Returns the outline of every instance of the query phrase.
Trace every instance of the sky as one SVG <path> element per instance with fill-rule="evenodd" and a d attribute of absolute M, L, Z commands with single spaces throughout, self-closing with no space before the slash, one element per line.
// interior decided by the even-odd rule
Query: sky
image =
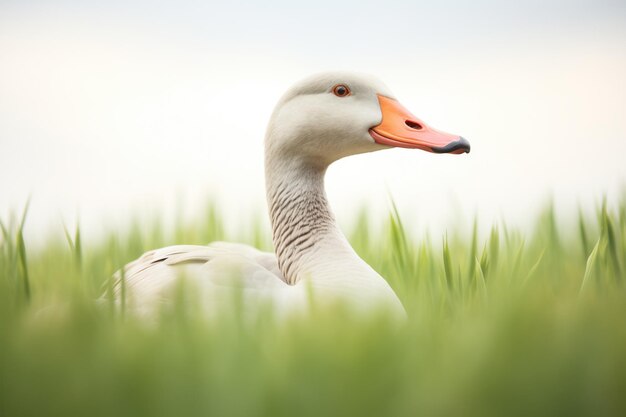
<path fill-rule="evenodd" d="M 34 243 L 78 220 L 90 237 L 138 219 L 172 218 L 176 212 L 193 219 L 213 199 L 224 210 L 229 231 L 245 230 L 252 218 L 266 215 L 263 174 L 263 139 L 267 121 L 278 98 L 292 83 L 315 72 L 337 69 L 369 73 L 383 80 L 408 109 L 434 127 L 464 136 L 473 144 L 470 155 L 435 155 L 420 151 L 396 149 L 351 157 L 333 164 L 327 173 L 327 194 L 341 224 L 349 225 L 363 205 L 374 214 L 374 221 L 383 221 L 393 197 L 409 227 L 439 233 L 478 214 L 484 224 L 499 218 L 524 227 L 551 198 L 564 218 L 581 207 L 591 210 L 604 195 L 615 201 L 626 185 L 626 3 L 618 1 L 449 1 L 427 2 L 373 1 L 257 2 L 5 1 L 0 1 L 0 218 L 7 219 L 31 197 L 27 234 Z"/>

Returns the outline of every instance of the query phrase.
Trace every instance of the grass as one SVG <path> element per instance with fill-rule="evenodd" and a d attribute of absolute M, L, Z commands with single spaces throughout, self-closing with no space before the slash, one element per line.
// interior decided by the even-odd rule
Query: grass
<path fill-rule="evenodd" d="M 218 210 L 210 206 L 203 220 L 164 231 L 157 222 L 151 227 L 132 226 L 126 234 L 110 234 L 99 242 L 83 242 L 79 228 L 54 238 L 40 250 L 30 251 L 22 233 L 26 214 L 3 223 L 0 251 L 0 416 L 318 416 L 485 416 L 626 415 L 626 291 L 623 272 L 626 260 L 626 203 L 610 209 L 605 201 L 592 216 L 581 213 L 569 227 L 558 228 L 554 209 L 549 206 L 525 233 L 497 223 L 484 238 L 476 221 L 468 233 L 451 229 L 442 239 L 418 238 L 407 231 L 395 206 L 386 221 L 374 228 L 363 210 L 349 236 L 357 252 L 392 284 L 410 314 L 407 324 L 395 327 L 383 316 L 359 321 L 340 309 L 317 310 L 310 316 L 278 325 L 269 314 L 262 314 L 252 323 L 241 319 L 235 308 L 213 321 L 200 316 L 194 295 L 181 293 L 172 307 L 164 309 L 157 322 L 146 324 L 125 313 L 123 305 L 99 305 L 93 300 L 110 286 L 112 272 L 150 248 L 180 243 L 206 243 L 216 239 L 239 240 L 225 235 Z M 268 233 L 257 224 L 244 240 L 269 250 Z"/>

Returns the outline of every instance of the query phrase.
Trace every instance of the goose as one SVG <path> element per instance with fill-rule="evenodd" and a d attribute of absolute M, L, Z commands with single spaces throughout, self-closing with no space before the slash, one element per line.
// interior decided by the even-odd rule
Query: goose
<path fill-rule="evenodd" d="M 226 295 L 237 289 L 244 305 L 269 302 L 280 315 L 309 308 L 312 301 L 340 303 L 356 311 L 372 311 L 382 307 L 394 315 L 405 317 L 406 313 L 401 302 L 386 280 L 357 255 L 337 225 L 325 194 L 324 181 L 325 173 L 330 164 L 347 156 L 397 147 L 453 154 L 470 153 L 470 144 L 463 137 L 436 130 L 410 113 L 381 81 L 369 75 L 344 72 L 329 72 L 311 76 L 295 84 L 280 99 L 271 115 L 265 138 L 265 185 L 275 253 L 264 252 L 244 244 L 216 242 L 206 245 L 177 245 L 149 251 L 116 273 L 113 293 L 116 301 L 123 297 L 128 306 L 141 314 L 153 314 L 156 308 L 172 300 L 173 289 L 183 280 L 192 283 L 202 305 L 208 311 L 230 299 Z"/>

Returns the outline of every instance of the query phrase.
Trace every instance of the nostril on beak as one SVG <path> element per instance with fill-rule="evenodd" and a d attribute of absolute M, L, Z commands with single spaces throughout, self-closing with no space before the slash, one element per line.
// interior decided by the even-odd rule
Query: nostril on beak
<path fill-rule="evenodd" d="M 423 128 L 423 126 L 421 124 L 411 120 L 406 120 L 405 123 L 408 127 L 413 129 L 416 130 L 422 130 Z"/>

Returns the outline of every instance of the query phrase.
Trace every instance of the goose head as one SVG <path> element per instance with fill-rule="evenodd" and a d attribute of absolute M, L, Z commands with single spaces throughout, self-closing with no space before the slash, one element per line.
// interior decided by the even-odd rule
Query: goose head
<path fill-rule="evenodd" d="M 346 156 L 396 147 L 419 149 L 436 153 L 469 153 L 470 144 L 461 136 L 447 133 L 434 129 L 411 113 L 397 101 L 391 91 L 379 80 L 368 75 L 340 72 L 333 72 L 314 75 L 299 82 L 286 92 L 277 104 L 270 121 L 266 138 L 266 154 L 310 164 L 324 166 Z"/>

